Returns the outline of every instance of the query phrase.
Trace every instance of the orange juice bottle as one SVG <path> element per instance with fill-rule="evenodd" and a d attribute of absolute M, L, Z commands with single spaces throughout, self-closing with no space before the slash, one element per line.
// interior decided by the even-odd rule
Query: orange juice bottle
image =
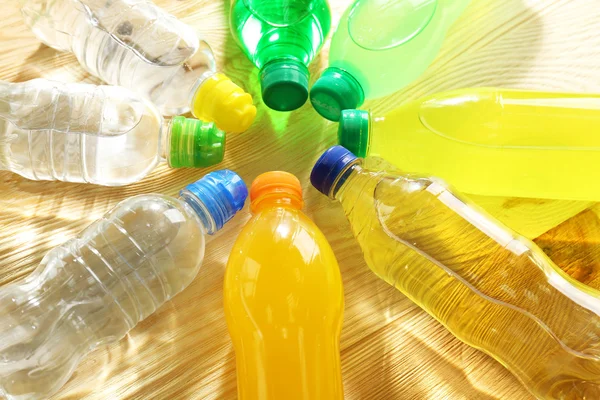
<path fill-rule="evenodd" d="M 238 392 L 239 400 L 309 400 L 332 400 L 343 399 L 339 348 L 344 302 L 341 276 L 335 256 L 325 237 L 317 227 L 302 211 L 303 203 L 300 183 L 295 176 L 284 172 L 270 172 L 257 177 L 251 188 L 251 211 L 253 215 L 240 234 L 231 253 L 226 269 L 224 287 L 224 304 L 227 323 L 236 353 Z"/>

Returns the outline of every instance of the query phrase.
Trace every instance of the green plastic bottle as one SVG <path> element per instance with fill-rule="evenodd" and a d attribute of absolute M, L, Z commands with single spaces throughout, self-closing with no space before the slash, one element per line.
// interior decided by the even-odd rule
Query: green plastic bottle
<path fill-rule="evenodd" d="M 341 110 L 358 108 L 365 100 L 384 96 L 399 90 L 420 76 L 436 57 L 448 29 L 468 5 L 471 0 L 356 0 L 345 12 L 331 40 L 329 59 L 329 66 L 313 86 L 310 95 L 313 106 L 323 117 L 338 122 Z"/>
<path fill-rule="evenodd" d="M 230 23 L 233 35 L 249 58 L 259 69 L 262 97 L 267 106 L 278 111 L 290 111 L 301 107 L 308 98 L 309 64 L 318 52 L 329 31 L 331 23 L 331 13 L 326 0 L 232 0 Z"/>

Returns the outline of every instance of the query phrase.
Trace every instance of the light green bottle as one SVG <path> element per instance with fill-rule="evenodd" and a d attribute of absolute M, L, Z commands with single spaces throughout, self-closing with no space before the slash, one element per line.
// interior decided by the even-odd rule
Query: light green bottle
<path fill-rule="evenodd" d="M 309 72 L 307 67 L 318 52 L 330 29 L 331 21 L 331 14 L 326 0 L 232 0 L 230 23 L 233 35 L 250 60 L 259 68 L 262 97 L 267 106 L 277 111 L 290 111 L 298 108 L 304 104 L 308 97 Z"/>
<path fill-rule="evenodd" d="M 436 57 L 448 29 L 468 5 L 471 0 L 356 0 L 345 12 L 331 42 L 328 67 L 314 85 L 310 93 L 311 101 L 315 109 L 324 117 L 333 121 L 338 121 L 342 110 L 358 108 L 364 100 L 381 97 L 399 90 L 420 76 Z"/>

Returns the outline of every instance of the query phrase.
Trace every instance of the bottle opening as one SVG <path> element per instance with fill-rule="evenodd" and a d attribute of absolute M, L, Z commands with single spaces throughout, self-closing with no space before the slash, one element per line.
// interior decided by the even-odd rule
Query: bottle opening
<path fill-rule="evenodd" d="M 339 121 L 342 110 L 350 109 L 354 109 L 360 106 L 364 100 L 364 92 L 362 87 L 358 81 L 348 72 L 338 68 L 330 67 L 325 70 L 313 86 L 310 93 L 311 102 L 316 111 L 325 118 L 332 121 Z"/>
<path fill-rule="evenodd" d="M 253 181 L 250 191 L 251 211 L 254 212 L 258 211 L 261 205 L 268 204 L 285 204 L 297 209 L 303 209 L 302 187 L 297 177 L 287 172 L 279 171 L 272 171 L 260 175 Z"/>
<path fill-rule="evenodd" d="M 226 222 L 230 220 L 236 213 L 242 209 L 248 194 L 247 188 L 241 177 L 234 172 L 226 169 L 209 173 L 201 179 L 187 186 L 181 190 L 180 195 L 196 212 L 205 225 L 210 235 L 222 228 Z"/>
<path fill-rule="evenodd" d="M 422 32 L 432 19 L 438 7 L 438 0 L 359 0 L 354 5 L 350 13 L 348 21 L 348 33 L 356 44 L 368 50 L 382 50 L 398 46 L 407 42 Z"/>
<path fill-rule="evenodd" d="M 343 110 L 341 116 L 338 127 L 338 140 L 340 145 L 341 145 L 358 157 L 364 157 L 367 155 L 369 143 L 370 125 L 370 116 L 369 112 L 362 110 Z"/>
<path fill-rule="evenodd" d="M 309 72 L 307 66 L 298 61 L 292 60 L 276 60 L 265 65 L 260 72 L 260 76 L 262 96 L 263 100 L 268 107 L 277 111 L 292 111 L 302 106 L 306 101 L 308 97 L 308 90 Z"/>
<path fill-rule="evenodd" d="M 355 165 L 361 161 L 348 150 L 341 146 L 333 146 L 327 150 L 318 160 L 315 164 L 311 173 L 310 179 L 313 186 L 322 193 L 332 198 L 336 189 L 345 179 L 347 170 L 348 172 L 353 165 Z"/>
<path fill-rule="evenodd" d="M 225 148 L 225 133 L 217 128 L 214 123 L 207 123 L 199 120 L 186 118 L 181 116 L 172 118 L 169 145 L 170 150 L 168 160 L 170 166 L 175 168 L 184 167 L 207 167 L 218 163 L 223 160 Z"/>
<path fill-rule="evenodd" d="M 227 132 L 236 133 L 240 133 L 248 129 L 255 119 L 257 111 L 253 103 L 252 97 L 225 75 L 221 73 L 216 73 L 208 77 L 199 85 L 194 94 L 192 102 L 192 112 L 195 117 L 207 122 L 214 122 L 217 127 Z"/>

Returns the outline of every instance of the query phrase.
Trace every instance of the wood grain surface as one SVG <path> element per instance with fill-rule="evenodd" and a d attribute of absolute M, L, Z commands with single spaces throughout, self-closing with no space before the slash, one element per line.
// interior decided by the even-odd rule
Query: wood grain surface
<path fill-rule="evenodd" d="M 237 47 L 227 27 L 229 2 L 217 0 L 161 0 L 157 3 L 197 29 L 211 45 L 221 68 L 255 97 L 258 108 L 258 119 L 249 131 L 229 138 L 225 161 L 217 168 L 230 168 L 240 173 L 248 184 L 260 173 L 275 169 L 291 171 L 304 183 L 306 210 L 327 236 L 337 256 L 344 279 L 346 302 L 341 351 L 346 399 L 530 399 L 530 395 L 508 371 L 490 357 L 461 343 L 408 299 L 376 277 L 367 268 L 339 205 L 333 204 L 309 185 L 308 178 L 312 164 L 324 149 L 335 143 L 335 125 L 319 117 L 309 104 L 292 113 L 270 112 L 260 100 L 257 72 Z M 492 86 L 562 91 L 600 92 L 600 8 L 597 0 L 474 0 L 450 32 L 436 61 L 417 82 L 389 97 L 365 104 L 376 112 L 386 112 L 405 101 L 430 93 L 468 86 Z M 54 399 L 236 399 L 235 357 L 225 325 L 222 307 L 222 279 L 228 254 L 235 238 L 250 214 L 242 212 L 208 243 L 206 262 L 192 285 L 135 328 L 120 342 L 92 352 Z M 123 199 L 134 194 L 156 192 L 172 195 L 210 170 L 170 170 L 163 165 L 140 183 L 122 188 L 107 188 L 87 185 L 29 181 L 7 172 L 0 173 L 0 286 L 29 275 L 48 250 L 71 237 Z M 475 201 L 506 224 L 535 240 L 559 266 L 581 281 L 600 288 L 600 207 L 590 203 L 472 196 Z M 3 0 L 0 24 L 0 79 L 17 82 L 42 77 L 66 81 L 98 82 L 85 73 L 71 54 L 61 54 L 39 43 L 23 22 L 14 1 Z M 312 82 L 326 65 L 327 45 L 312 64 Z M 334 25 L 350 0 L 331 0 Z"/>

